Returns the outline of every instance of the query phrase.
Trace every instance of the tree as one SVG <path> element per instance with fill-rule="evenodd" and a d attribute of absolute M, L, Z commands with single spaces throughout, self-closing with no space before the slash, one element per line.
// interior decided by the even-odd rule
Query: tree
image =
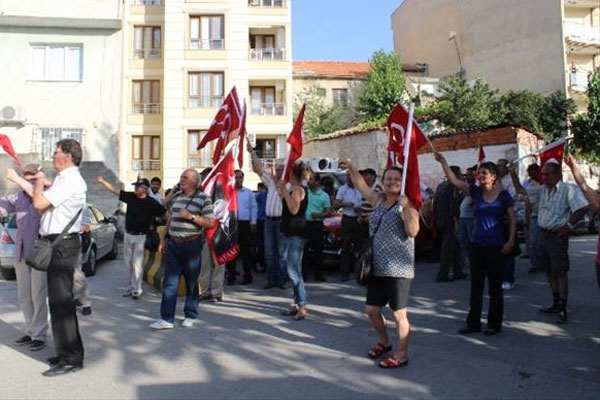
<path fill-rule="evenodd" d="M 371 61 L 371 67 L 367 75 L 365 86 L 359 97 L 359 103 L 358 110 L 362 121 L 367 121 L 379 119 L 383 117 L 387 117 L 397 103 L 401 102 L 403 98 L 405 89 L 405 80 L 400 59 L 394 52 L 387 53 L 382 50 L 374 52 Z"/>
<path fill-rule="evenodd" d="M 515 91 L 509 90 L 500 97 L 500 109 L 501 118 L 500 123 L 508 125 L 518 126 L 522 126 L 535 133 L 541 132 L 540 116 L 544 103 L 544 99 L 542 95 L 527 90 Z"/>
<path fill-rule="evenodd" d="M 445 129 L 460 130 L 491 126 L 499 123 L 501 119 L 500 106 L 496 96 L 497 90 L 491 90 L 486 83 L 479 79 L 471 84 L 463 78 L 452 77 L 448 81 L 441 84 L 439 88 L 441 93 L 433 103 L 417 112 L 417 117 L 426 120 L 437 120 Z"/>
<path fill-rule="evenodd" d="M 600 162 L 600 70 L 593 74 L 589 80 L 587 93 L 589 102 L 587 112 L 583 114 L 578 115 L 571 120 L 571 125 L 574 136 L 574 144 L 582 155 L 596 162 Z"/>
<path fill-rule="evenodd" d="M 294 120 L 299 112 L 302 104 L 306 103 L 306 109 L 304 119 L 304 131 L 307 136 L 315 136 L 332 132 L 350 127 L 353 121 L 353 110 L 339 106 L 327 107 L 324 104 L 324 97 L 320 92 L 321 87 L 314 86 L 304 89 L 297 94 L 294 106 Z"/>
<path fill-rule="evenodd" d="M 568 128 L 568 122 L 577 111 L 577 107 L 575 103 L 572 99 L 567 99 L 565 93 L 561 91 L 555 91 L 546 97 L 540 113 L 540 123 L 545 139 L 551 142 L 565 135 Z"/>

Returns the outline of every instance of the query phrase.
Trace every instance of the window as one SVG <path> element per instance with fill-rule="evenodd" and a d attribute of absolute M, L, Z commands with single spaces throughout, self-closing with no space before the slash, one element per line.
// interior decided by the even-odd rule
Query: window
<path fill-rule="evenodd" d="M 136 5 L 153 6 L 151 5 L 158 6 L 162 5 L 162 0 L 133 0 L 133 4 Z"/>
<path fill-rule="evenodd" d="M 332 89 L 333 97 L 333 101 L 334 105 L 337 105 L 343 107 L 347 107 L 348 105 L 348 90 L 346 89 Z"/>
<path fill-rule="evenodd" d="M 29 79 L 33 80 L 54 81 L 82 81 L 82 46 L 79 44 L 31 44 L 31 53 Z"/>
<path fill-rule="evenodd" d="M 187 166 L 190 168 L 201 168 L 212 167 L 212 153 L 214 146 L 214 141 L 209 143 L 201 150 L 196 150 L 201 139 L 206 133 L 208 131 L 202 130 L 190 130 L 188 133 L 188 145 Z"/>
<path fill-rule="evenodd" d="M 326 97 L 326 89 L 324 88 L 320 88 L 320 87 L 316 89 L 316 92 L 317 96 L 322 97 Z"/>
<path fill-rule="evenodd" d="M 259 159 L 276 159 L 276 139 L 256 139 L 256 145 L 254 149 Z"/>
<path fill-rule="evenodd" d="M 161 58 L 161 28 L 154 26 L 136 26 L 134 29 L 134 59 Z"/>
<path fill-rule="evenodd" d="M 283 60 L 283 50 L 275 47 L 275 35 L 270 35 L 250 34 L 250 60 Z"/>
<path fill-rule="evenodd" d="M 132 170 L 136 171 L 143 170 L 160 170 L 160 136 L 144 136 L 141 135 L 137 136 L 132 136 Z"/>
<path fill-rule="evenodd" d="M 41 154 L 43 160 L 52 160 L 52 155 L 56 147 L 57 142 L 63 139 L 73 139 L 79 142 L 83 147 L 83 130 L 80 128 L 52 127 L 42 127 L 35 133 L 41 136 Z"/>
<path fill-rule="evenodd" d="M 201 107 L 205 108 L 210 107 L 219 107 L 223 101 L 224 93 L 223 81 L 224 77 L 223 72 L 194 72 L 189 74 L 189 107 Z"/>
<path fill-rule="evenodd" d="M 284 104 L 276 103 L 276 94 L 275 87 L 271 86 L 264 87 L 250 87 L 251 103 L 251 115 L 285 115 L 285 109 Z"/>
<path fill-rule="evenodd" d="M 249 0 L 249 6 L 268 7 L 284 7 L 285 5 L 285 0 Z"/>
<path fill-rule="evenodd" d="M 133 81 L 133 114 L 156 114 L 160 113 L 160 81 L 156 80 L 141 80 L 137 81 Z"/>
<path fill-rule="evenodd" d="M 190 49 L 195 50 L 220 50 L 224 48 L 224 17 L 221 15 L 206 15 L 204 16 L 192 16 L 190 19 Z"/>

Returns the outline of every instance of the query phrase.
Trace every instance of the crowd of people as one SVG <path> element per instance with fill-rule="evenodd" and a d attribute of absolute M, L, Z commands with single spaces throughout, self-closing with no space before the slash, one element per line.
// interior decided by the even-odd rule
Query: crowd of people
<path fill-rule="evenodd" d="M 366 245 L 372 246 L 373 275 L 367 284 L 366 311 L 378 339 L 366 354 L 372 358 L 387 355 L 378 365 L 384 369 L 407 366 L 410 326 L 407 309 L 411 284 L 415 274 L 415 239 L 420 228 L 420 213 L 413 203 L 402 193 L 402 168 L 386 168 L 379 183 L 374 168 L 361 169 L 349 161 L 340 162 L 348 180 L 336 190 L 303 162 L 295 162 L 285 180 L 282 167 L 266 168 L 249 145 L 253 169 L 261 180 L 256 194 L 244 186 L 244 172 L 235 170 L 239 256 L 242 268 L 240 285 L 253 284 L 255 273 L 266 273 L 266 289 L 293 287 L 292 306 L 281 313 L 299 322 L 309 316 L 309 297 L 304 282 L 311 272 L 317 282 L 326 281 L 323 260 L 324 219 L 341 210 L 341 281 L 348 281 L 359 251 Z M 541 183 L 535 164 L 528 168 L 530 179 L 521 183 L 509 161 L 486 162 L 463 173 L 457 166 L 449 166 L 443 155 L 434 153 L 447 179 L 434 191 L 422 186 L 423 196 L 433 198 L 434 219 L 442 250 L 437 281 L 444 282 L 470 277 L 470 310 L 460 335 L 482 331 L 483 292 L 487 276 L 490 298 L 486 335 L 500 334 L 504 316 L 503 291 L 513 288 L 515 259 L 519 246 L 516 238 L 515 195 L 523 196 L 526 205 L 527 251 L 531 261 L 530 272 L 545 271 L 554 301 L 541 312 L 557 314 L 560 322 L 567 322 L 568 278 L 568 238 L 573 226 L 586 211 L 588 202 L 598 208 L 599 195 L 587 186 L 571 155 L 566 160 L 579 187 L 563 182 L 560 164 L 546 163 L 541 170 Z M 45 346 L 49 312 L 57 356 L 48 359 L 51 368 L 43 376 L 57 376 L 83 369 L 84 348 L 79 331 L 76 308 L 79 303 L 85 316 L 91 314 L 91 304 L 81 272 L 81 233 L 90 232 L 85 217 L 87 186 L 78 170 L 82 156 L 80 144 L 68 138 L 57 143 L 52 162 L 57 175 L 51 183 L 37 165 L 26 165 L 21 176 L 9 169 L 6 177 L 23 189 L 0 199 L 0 214 L 16 213 L 18 231 L 15 267 L 17 273 L 19 304 L 25 317 L 25 334 L 16 343 L 37 351 Z M 201 190 L 201 183 L 211 171 L 189 168 L 182 172 L 178 185 L 160 196 L 161 179 L 138 178 L 132 191 L 119 190 L 100 176 L 94 181 L 126 203 L 124 246 L 124 261 L 130 273 L 125 296 L 137 301 L 143 294 L 143 262 L 145 249 L 160 251 L 164 258 L 164 273 L 159 318 L 149 326 L 155 330 L 173 329 L 180 277 L 184 276 L 186 293 L 183 327 L 192 327 L 197 319 L 199 301 L 223 302 L 225 286 L 238 284 L 237 260 L 219 265 L 205 233 L 215 225 L 216 206 L 214 198 Z M 26 265 L 25 258 L 35 239 L 52 240 L 58 238 L 47 273 L 35 270 Z M 395 351 L 382 310 L 388 305 L 396 326 Z M 595 261 L 600 286 L 600 254 Z"/>

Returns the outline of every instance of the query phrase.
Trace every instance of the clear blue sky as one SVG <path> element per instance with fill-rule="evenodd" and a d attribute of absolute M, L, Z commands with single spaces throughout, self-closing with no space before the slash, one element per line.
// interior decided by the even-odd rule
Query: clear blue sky
<path fill-rule="evenodd" d="M 391 26 L 391 14 L 403 0 L 290 0 L 292 7 L 293 60 L 326 60 L 365 61 L 369 59 L 374 51 L 381 49 L 388 51 L 393 50 L 393 42 Z"/>

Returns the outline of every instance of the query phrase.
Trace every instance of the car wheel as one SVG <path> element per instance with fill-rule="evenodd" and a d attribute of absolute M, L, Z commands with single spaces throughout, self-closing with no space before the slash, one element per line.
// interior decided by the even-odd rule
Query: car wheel
<path fill-rule="evenodd" d="M 82 267 L 83 273 L 84 271 L 85 276 L 89 277 L 90 276 L 94 276 L 96 273 L 96 266 L 97 262 L 96 255 L 96 248 L 92 247 L 89 254 L 88 260 Z"/>
<path fill-rule="evenodd" d="M 14 268 L 13 269 L 3 268 L 5 267 L 0 267 L 2 278 L 8 281 L 12 281 L 16 280 L 16 274 Z"/>
<path fill-rule="evenodd" d="M 118 249 L 119 241 L 116 235 L 114 236 L 112 248 L 110 253 L 108 253 L 107 258 L 112 260 L 117 258 L 118 254 Z"/>

